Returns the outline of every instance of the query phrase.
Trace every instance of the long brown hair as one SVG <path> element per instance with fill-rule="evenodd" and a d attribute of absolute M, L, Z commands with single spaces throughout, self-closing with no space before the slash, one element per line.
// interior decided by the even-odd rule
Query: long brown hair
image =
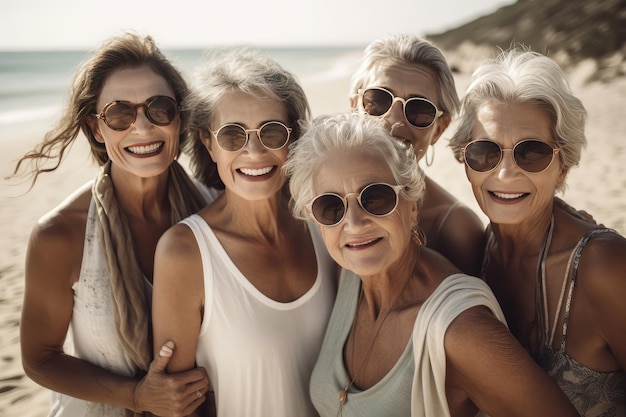
<path fill-rule="evenodd" d="M 105 42 L 88 60 L 83 63 L 74 77 L 70 92 L 69 103 L 57 125 L 46 134 L 43 140 L 32 150 L 19 159 L 10 178 L 17 175 L 21 168 L 26 176 L 32 176 L 31 189 L 40 174 L 54 171 L 59 167 L 66 153 L 81 130 L 90 143 L 92 155 L 97 164 L 101 166 L 109 159 L 103 144 L 97 141 L 87 121 L 96 111 L 96 104 L 103 85 L 110 74 L 119 69 L 135 68 L 146 66 L 165 79 L 174 91 L 176 100 L 179 105 L 188 93 L 188 87 L 182 75 L 159 49 L 151 37 L 128 32 L 122 35 L 114 37 Z M 186 110 L 180 109 L 181 127 L 179 142 L 179 149 L 183 148 L 187 139 L 186 129 L 187 115 Z M 28 170 L 22 165 L 27 163 L 32 169 Z"/>

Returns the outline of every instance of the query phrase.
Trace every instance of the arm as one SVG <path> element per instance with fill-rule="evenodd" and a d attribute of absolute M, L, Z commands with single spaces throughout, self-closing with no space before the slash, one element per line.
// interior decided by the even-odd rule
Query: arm
<path fill-rule="evenodd" d="M 433 248 L 449 260 L 463 272 L 469 275 L 475 276 L 479 276 L 482 264 L 486 240 L 485 227 L 479 217 L 468 206 L 456 206 L 449 214 L 442 225 L 440 233 L 437 240 L 437 248 Z"/>
<path fill-rule="evenodd" d="M 73 296 L 72 285 L 78 278 L 82 255 L 86 216 L 86 212 L 73 204 L 39 223 L 32 232 L 29 243 L 26 258 L 25 290 L 20 329 L 22 360 L 25 373 L 35 382 L 49 389 L 89 401 L 99 402 L 132 409 L 133 405 L 133 393 L 136 381 L 131 378 L 117 375 L 83 360 L 64 354 L 63 345 L 67 333 L 73 310 Z"/>
<path fill-rule="evenodd" d="M 192 370 L 196 367 L 195 358 L 204 302 L 204 278 L 200 252 L 192 232 L 186 225 L 175 225 L 162 236 L 156 248 L 153 287 L 153 309 L 152 313 L 154 346 L 160 346 L 170 340 L 176 345 L 176 351 L 167 365 L 166 371 L 171 373 Z M 197 396 L 198 388 L 192 385 L 186 391 L 189 399 L 194 400 Z M 194 408 L 187 410 L 188 415 L 200 415 L 192 412 L 204 399 L 204 394 Z M 206 383 L 201 393 L 206 393 Z"/>
<path fill-rule="evenodd" d="M 73 284 L 78 279 L 82 258 L 86 216 L 86 210 L 79 208 L 80 204 L 73 203 L 40 223 L 32 231 L 26 258 L 26 279 L 20 331 L 23 366 L 26 374 L 35 382 L 51 390 L 92 402 L 104 403 L 136 411 L 147 410 L 159 415 L 180 415 L 180 411 L 189 406 L 187 398 L 181 399 L 177 386 L 194 383 L 203 387 L 205 392 L 208 381 L 204 372 L 199 370 L 179 375 L 167 375 L 164 371 L 168 360 L 168 356 L 158 356 L 152 364 L 147 375 L 142 380 L 117 374 L 78 358 L 65 354 L 63 346 L 73 311 Z"/>
<path fill-rule="evenodd" d="M 579 416 L 565 395 L 548 376 L 534 361 L 511 334 L 503 323 L 499 322 L 486 307 L 479 306 L 468 309 L 459 315 L 450 325 L 445 335 L 445 346 L 447 363 L 446 384 L 448 391 L 465 393 L 478 408 L 493 417 L 532 417 Z"/>
<path fill-rule="evenodd" d="M 589 345 L 597 332 L 598 343 L 594 343 L 596 351 L 587 354 L 593 358 L 588 366 L 598 369 L 611 370 L 621 369 L 626 371 L 626 304 L 623 300 L 626 296 L 626 239 L 611 232 L 594 237 L 586 246 L 581 256 L 572 309 L 568 334 L 569 347 L 573 347 L 574 333 L 581 329 L 584 334 L 575 338 L 583 340 Z M 591 324 L 582 320 L 592 320 Z M 579 319 L 583 326 L 577 325 Z"/>

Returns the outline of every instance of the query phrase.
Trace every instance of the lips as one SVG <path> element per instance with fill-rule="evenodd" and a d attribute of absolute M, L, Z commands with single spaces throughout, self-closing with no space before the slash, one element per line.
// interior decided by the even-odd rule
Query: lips
<path fill-rule="evenodd" d="M 271 172 L 274 168 L 274 166 L 269 166 L 267 167 L 255 169 L 249 168 L 242 168 L 238 169 L 238 171 L 246 175 L 251 176 L 260 176 L 265 175 Z"/>
<path fill-rule="evenodd" d="M 512 193 L 496 192 L 494 191 L 489 193 L 499 199 L 504 200 L 511 201 L 519 199 L 524 197 L 528 195 L 528 193 Z"/>
<path fill-rule="evenodd" d="M 139 145 L 131 146 L 124 148 L 129 152 L 138 155 L 147 155 L 152 154 L 160 150 L 164 146 L 164 142 L 157 142 L 145 145 Z"/>
<path fill-rule="evenodd" d="M 345 246 L 350 249 L 362 249 L 370 247 L 382 240 L 382 238 L 373 238 L 375 239 L 370 239 L 362 241 L 349 243 L 346 243 Z"/>

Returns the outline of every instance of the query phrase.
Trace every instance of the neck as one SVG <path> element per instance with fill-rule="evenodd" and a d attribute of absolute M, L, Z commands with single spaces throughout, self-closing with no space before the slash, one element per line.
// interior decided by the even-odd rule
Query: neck
<path fill-rule="evenodd" d="M 168 193 L 167 189 L 169 174 L 167 170 L 157 177 L 143 178 L 131 175 L 127 175 L 114 165 L 111 166 L 111 180 L 115 191 L 115 195 L 122 210 L 127 214 L 129 218 L 138 218 L 152 220 L 160 219 L 163 215 L 164 210 L 169 211 Z"/>
<path fill-rule="evenodd" d="M 420 256 L 420 247 L 412 239 L 407 251 L 396 261 L 392 267 L 380 274 L 375 276 L 362 277 L 362 287 L 365 309 L 366 313 L 375 320 L 379 319 L 390 312 L 396 305 L 398 300 L 406 287 L 409 280 L 413 275 Z"/>
<path fill-rule="evenodd" d="M 552 206 L 549 210 L 544 210 L 540 215 L 528 220 L 521 224 L 499 224 L 491 223 L 492 230 L 497 243 L 496 253 L 492 254 L 503 262 L 509 262 L 513 259 L 520 259 L 529 256 L 536 256 L 540 251 L 546 236 L 553 214 Z"/>
<path fill-rule="evenodd" d="M 257 241 L 271 243 L 276 242 L 292 224 L 297 223 L 289 211 L 287 196 L 281 191 L 266 200 L 248 200 L 226 189 L 220 198 L 215 202 L 208 215 L 211 219 L 210 223 L 223 230 Z"/>

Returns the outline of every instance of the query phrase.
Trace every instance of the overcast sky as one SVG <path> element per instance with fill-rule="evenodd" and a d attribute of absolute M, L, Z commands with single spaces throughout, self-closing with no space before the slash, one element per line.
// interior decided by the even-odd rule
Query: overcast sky
<path fill-rule="evenodd" d="M 0 50 L 47 49 L 94 49 L 104 39 L 130 29 L 153 36 L 161 47 L 205 47 L 213 45 L 246 44 L 261 46 L 344 46 L 364 45 L 379 37 L 398 32 L 414 33 L 420 35 L 445 31 L 515 2 L 514 0 L 253 0 L 9 0 L 0 0 Z"/>

